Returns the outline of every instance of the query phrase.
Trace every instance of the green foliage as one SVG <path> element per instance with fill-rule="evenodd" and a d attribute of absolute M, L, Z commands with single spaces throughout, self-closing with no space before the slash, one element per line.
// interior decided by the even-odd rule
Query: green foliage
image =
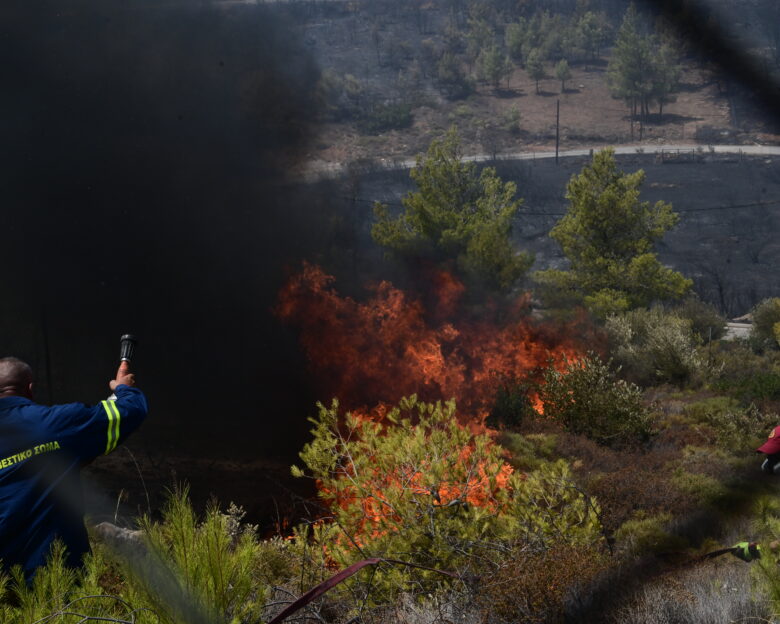
<path fill-rule="evenodd" d="M 559 243 L 570 264 L 569 270 L 548 269 L 535 274 L 547 298 L 553 302 L 560 299 L 583 303 L 595 315 L 602 318 L 638 307 L 645 307 L 654 301 L 680 299 L 690 288 L 693 282 L 661 264 L 653 251 L 654 244 L 679 220 L 670 205 L 660 201 L 653 205 L 639 200 L 639 190 L 645 178 L 642 170 L 629 174 L 618 170 L 613 149 L 605 149 L 595 154 L 592 162 L 578 175 L 572 177 L 567 187 L 568 212 L 550 231 L 550 236 Z"/>
<path fill-rule="evenodd" d="M 635 517 L 625 522 L 615 533 L 615 538 L 622 550 L 635 555 L 642 554 L 680 551 L 688 546 L 684 539 L 669 532 L 668 527 L 673 517 L 669 514 L 647 515 L 639 512 Z"/>
<path fill-rule="evenodd" d="M 510 57 L 515 60 L 522 62 L 524 57 L 523 52 L 523 48 L 525 37 L 525 29 L 524 20 L 519 23 L 514 23 L 508 24 L 505 30 L 505 44 Z"/>
<path fill-rule="evenodd" d="M 752 403 L 747 407 L 741 407 L 735 399 L 730 397 L 711 397 L 687 405 L 684 410 L 684 415 L 693 422 L 707 425 L 715 432 L 717 445 L 722 448 L 727 448 L 735 451 L 739 449 L 746 450 L 754 448 L 778 422 L 778 415 L 771 412 L 763 412 Z"/>
<path fill-rule="evenodd" d="M 600 53 L 601 49 L 608 41 L 611 35 L 611 26 L 606 15 L 602 12 L 596 13 L 587 10 L 580 18 L 576 27 L 577 30 L 576 35 L 579 46 L 582 48 L 591 60 L 595 59 Z"/>
<path fill-rule="evenodd" d="M 775 330 L 778 322 L 780 322 L 780 298 L 775 297 L 766 299 L 762 301 L 754 307 L 751 313 L 753 326 L 752 333 L 755 340 L 761 348 L 766 348 L 777 349 L 779 344 L 778 336 Z"/>
<path fill-rule="evenodd" d="M 315 547 L 323 549 L 340 567 L 369 556 L 400 559 L 423 566 L 466 572 L 480 561 L 495 559 L 504 545 L 521 544 L 542 551 L 554 543 L 589 544 L 598 539 L 597 506 L 574 487 L 568 467 L 563 461 L 546 464 L 522 477 L 503 461 L 503 450 L 485 434 L 473 435 L 457 423 L 454 402 L 429 404 L 408 397 L 388 413 L 384 424 L 359 419 L 350 414 L 340 417 L 337 401 L 329 408 L 319 405 L 319 416 L 313 420 L 312 440 L 300 454 L 309 472 L 319 483 L 321 496 L 329 505 L 335 521 L 311 535 Z M 423 591 L 429 590 L 443 578 L 425 570 L 394 568 L 378 572 L 373 581 L 375 600 L 390 599 L 412 580 Z"/>
<path fill-rule="evenodd" d="M 213 506 L 200 521 L 188 503 L 186 489 L 172 494 L 160 522 L 142 519 L 142 540 L 122 545 L 115 550 L 93 539 L 91 554 L 86 557 L 82 569 L 75 570 L 65 567 L 65 555 L 63 545 L 55 542 L 45 567 L 38 569 L 32 585 L 28 587 L 18 566 L 10 576 L 0 575 L 0 620 L 5 624 L 28 624 L 39 621 L 68 622 L 84 621 L 131 622 L 138 624 L 184 624 L 194 621 L 193 608 L 214 623 L 235 624 L 265 620 L 270 585 L 285 584 L 298 569 L 287 542 L 281 540 L 259 541 L 252 525 L 241 525 L 243 511 L 233 506 L 225 515 Z M 58 612 L 69 612 L 71 616 L 57 616 Z"/>
<path fill-rule="evenodd" d="M 771 542 L 780 540 L 780 506 L 774 493 L 770 496 L 759 498 L 755 503 L 756 510 L 754 524 L 754 532 L 761 540 L 763 554 L 768 554 L 757 561 L 754 572 L 754 579 L 758 587 L 766 591 L 771 602 L 775 613 L 780 605 L 780 569 L 777 550 L 771 553 L 767 547 Z"/>
<path fill-rule="evenodd" d="M 413 118 L 410 105 L 403 102 L 392 102 L 390 103 L 382 103 L 374 105 L 367 111 L 363 113 L 358 125 L 362 131 L 371 134 L 377 134 L 391 130 L 407 128 L 412 124 Z"/>
<path fill-rule="evenodd" d="M 545 72 L 541 52 L 535 48 L 529 52 L 526 62 L 525 68 L 529 76 L 535 83 L 536 94 L 539 94 L 539 81 L 545 77 Z"/>
<path fill-rule="evenodd" d="M 675 473 L 672 479 L 673 483 L 689 496 L 693 498 L 699 505 L 712 505 L 728 494 L 728 489 L 719 480 L 712 476 L 700 473 L 690 472 L 680 468 Z M 711 457 L 711 461 L 718 461 L 717 457 Z"/>
<path fill-rule="evenodd" d="M 268 589 L 256 576 L 257 566 L 258 542 L 252 527 L 239 527 L 215 507 L 211 507 L 200 522 L 189 504 L 186 491 L 172 494 L 163 513 L 163 522 L 157 523 L 145 518 L 141 524 L 150 546 L 158 559 L 165 562 L 178 572 L 178 579 L 187 592 L 192 594 L 204 612 L 211 613 L 213 618 L 225 617 L 229 621 L 247 621 L 261 618 Z M 157 602 L 155 586 L 145 586 L 150 601 Z M 156 608 L 161 612 L 169 611 L 171 606 L 160 600 Z M 175 619 L 178 615 L 174 612 L 170 615 Z"/>
<path fill-rule="evenodd" d="M 476 163 L 463 161 L 459 137 L 453 127 L 443 139 L 432 141 L 426 156 L 420 156 L 410 174 L 419 189 L 403 198 L 404 212 L 395 218 L 383 204 L 375 204 L 376 221 L 372 229 L 372 236 L 377 243 L 399 256 L 409 259 L 427 258 L 447 264 L 453 259 L 464 274 L 492 288 L 506 291 L 526 272 L 532 261 L 532 256 L 514 251 L 510 237 L 512 220 L 522 200 L 515 199 L 516 187 L 514 183 L 501 181 L 493 168 L 485 168 L 478 174 Z"/>
<path fill-rule="evenodd" d="M 445 51 L 442 55 L 437 63 L 436 70 L 436 78 L 438 86 L 447 98 L 454 100 L 465 98 L 474 91 L 474 86 L 466 74 L 458 57 L 453 52 Z"/>
<path fill-rule="evenodd" d="M 511 62 L 500 50 L 495 44 L 481 51 L 477 59 L 477 70 L 479 78 L 491 84 L 494 88 L 498 88 L 501 80 L 508 78 L 511 74 L 514 68 Z"/>
<path fill-rule="evenodd" d="M 557 79 L 561 82 L 561 91 L 564 92 L 565 90 L 565 82 L 570 79 L 571 79 L 572 75 L 569 65 L 566 59 L 561 59 L 558 63 L 555 68 L 555 75 Z"/>
<path fill-rule="evenodd" d="M 712 360 L 711 368 L 715 372 L 710 381 L 713 388 L 737 398 L 745 404 L 757 401 L 776 400 L 780 399 L 780 352 L 773 350 L 762 353 L 755 353 L 746 343 L 738 341 L 720 342 L 707 354 Z"/>
<path fill-rule="evenodd" d="M 508 132 L 514 135 L 519 135 L 521 128 L 520 124 L 521 118 L 521 114 L 519 109 L 515 104 L 504 114 L 504 129 Z"/>
<path fill-rule="evenodd" d="M 640 308 L 618 315 L 607 317 L 606 328 L 610 341 L 612 358 L 621 367 L 626 378 L 643 386 L 648 386 L 660 383 L 672 383 L 680 386 L 689 381 L 696 371 L 702 368 L 703 364 L 697 352 L 698 337 L 693 333 L 691 321 L 665 311 L 660 306 L 649 309 Z"/>
<path fill-rule="evenodd" d="M 563 424 L 572 433 L 584 435 L 602 444 L 611 445 L 631 444 L 646 440 L 650 433 L 650 417 L 642 402 L 642 393 L 640 388 L 617 378 L 614 372 L 594 354 L 590 353 L 578 361 L 567 362 L 562 372 L 551 366 L 545 374 L 545 382 L 540 388 L 540 397 L 544 405 L 544 415 Z"/>
<path fill-rule="evenodd" d="M 685 298 L 681 303 L 675 306 L 672 310 L 675 315 L 691 322 L 691 329 L 695 337 L 703 344 L 722 338 L 726 332 L 726 319 L 713 305 L 702 301 L 693 293 Z"/>
<path fill-rule="evenodd" d="M 515 428 L 519 427 L 525 419 L 536 415 L 529 393 L 532 389 L 532 385 L 526 382 L 509 381 L 499 386 L 492 409 L 486 420 L 486 425 L 492 428 L 504 427 Z"/>
<path fill-rule="evenodd" d="M 321 109 L 326 117 L 336 121 L 353 118 L 360 116 L 362 103 L 365 98 L 365 89 L 363 84 L 351 74 L 347 74 L 343 77 L 325 69 L 322 73 L 316 86 L 316 93 L 321 105 Z"/>
<path fill-rule="evenodd" d="M 517 469 L 524 471 L 536 470 L 546 463 L 554 459 L 557 440 L 557 436 L 553 434 L 523 434 L 505 431 L 498 438 L 499 444 L 509 452 L 508 462 Z"/>
<path fill-rule="evenodd" d="M 616 40 L 608 68 L 608 79 L 612 93 L 615 97 L 625 100 L 631 107 L 632 113 L 636 114 L 638 108 L 643 115 L 648 115 L 651 101 L 658 102 L 661 114 L 664 103 L 673 101 L 672 95 L 679 87 L 680 70 L 675 50 L 667 44 L 660 44 L 657 36 L 643 34 L 637 11 L 632 3 L 627 10 Z"/>

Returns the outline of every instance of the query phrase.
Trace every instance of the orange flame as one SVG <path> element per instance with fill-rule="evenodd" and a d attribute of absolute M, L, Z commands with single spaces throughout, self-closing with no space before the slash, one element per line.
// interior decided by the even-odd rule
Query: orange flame
<path fill-rule="evenodd" d="M 380 418 L 385 404 L 395 404 L 404 396 L 415 394 L 425 401 L 455 398 L 461 422 L 480 430 L 489 412 L 499 383 L 508 379 L 524 379 L 535 371 L 548 365 L 551 358 L 557 365 L 565 358 L 576 359 L 578 350 L 557 333 L 531 322 L 527 313 L 520 314 L 528 305 L 528 297 L 522 297 L 515 303 L 515 319 L 502 325 L 492 320 L 456 320 L 455 316 L 464 286 L 450 274 L 441 271 L 433 277 L 433 310 L 426 311 L 421 303 L 385 281 L 373 288 L 373 297 L 364 303 L 340 296 L 333 287 L 334 279 L 317 266 L 305 264 L 302 272 L 291 279 L 281 292 L 277 312 L 281 318 L 297 326 L 313 372 L 329 394 L 338 397 L 344 405 L 363 414 Z"/>

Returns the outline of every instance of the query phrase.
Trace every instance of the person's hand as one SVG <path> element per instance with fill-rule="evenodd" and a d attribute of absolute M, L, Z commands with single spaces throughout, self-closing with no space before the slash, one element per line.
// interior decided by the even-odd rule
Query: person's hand
<path fill-rule="evenodd" d="M 112 393 L 118 385 L 122 385 L 135 386 L 135 381 L 134 376 L 129 369 L 129 364 L 125 361 L 120 363 L 115 379 L 110 381 L 109 384 Z"/>

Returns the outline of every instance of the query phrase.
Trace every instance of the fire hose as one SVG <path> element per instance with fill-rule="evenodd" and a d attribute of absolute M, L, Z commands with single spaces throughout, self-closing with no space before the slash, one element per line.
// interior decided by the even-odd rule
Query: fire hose
<path fill-rule="evenodd" d="M 417 568 L 437 573 L 457 579 L 461 578 L 456 573 L 393 559 L 375 558 L 370 558 L 355 563 L 340 571 L 308 591 L 274 617 L 268 624 L 278 624 L 294 613 L 319 597 L 366 566 L 375 565 L 382 563 L 387 563 Z"/>

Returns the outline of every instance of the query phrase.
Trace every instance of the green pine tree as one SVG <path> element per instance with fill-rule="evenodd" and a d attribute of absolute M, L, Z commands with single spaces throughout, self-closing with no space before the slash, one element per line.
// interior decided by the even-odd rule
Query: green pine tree
<path fill-rule="evenodd" d="M 516 199 L 516 184 L 504 182 L 498 177 L 494 168 L 487 167 L 478 172 L 476 163 L 464 161 L 460 149 L 460 138 L 453 127 L 443 138 L 432 141 L 426 155 L 420 155 L 410 174 L 418 189 L 403 198 L 404 211 L 398 216 L 391 215 L 387 206 L 377 203 L 374 208 L 377 219 L 372 229 L 372 236 L 377 243 L 399 257 L 414 261 L 424 258 L 444 264 L 454 264 L 463 274 L 497 290 L 508 290 L 528 269 L 533 261 L 532 255 L 515 251 L 510 238 L 512 220 L 522 200 Z"/>
<path fill-rule="evenodd" d="M 645 175 L 642 170 L 629 174 L 618 170 L 612 148 L 596 153 L 591 164 L 586 166 L 581 173 L 572 177 L 567 188 L 568 212 L 550 231 L 550 236 L 559 243 L 570 264 L 569 270 L 548 269 L 535 274 L 551 301 L 566 299 L 582 303 L 596 315 L 600 317 L 634 308 L 647 306 L 654 301 L 679 299 L 691 288 L 692 281 L 661 264 L 653 250 L 654 245 L 679 220 L 671 205 L 660 201 L 651 206 L 649 202 L 640 201 L 639 194 Z"/>

